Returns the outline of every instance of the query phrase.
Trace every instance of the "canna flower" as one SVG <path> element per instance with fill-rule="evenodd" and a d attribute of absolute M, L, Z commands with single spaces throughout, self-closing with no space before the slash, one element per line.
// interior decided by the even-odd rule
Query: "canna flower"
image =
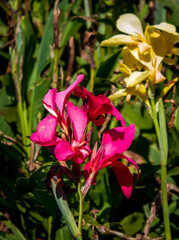
<path fill-rule="evenodd" d="M 72 160 L 78 163 L 82 163 L 89 155 L 91 152 L 90 148 L 87 143 L 88 143 L 85 138 L 86 129 L 87 123 L 87 117 L 86 113 L 77 107 L 72 103 L 68 101 L 67 106 L 67 110 L 72 126 L 73 129 L 71 141 L 70 143 L 67 141 L 65 137 L 59 141 L 57 145 L 55 147 L 54 153 L 58 161 L 66 161 L 72 158 Z"/>
<path fill-rule="evenodd" d="M 143 32 L 141 23 L 138 17 L 133 14 L 125 14 L 120 16 L 118 20 L 116 25 L 119 31 L 126 33 L 127 34 L 120 34 L 101 42 L 101 46 L 122 45 L 126 45 L 124 48 L 122 53 L 123 63 L 131 69 L 133 65 L 133 70 L 131 71 L 139 70 L 139 72 L 135 73 L 132 78 L 130 83 L 130 87 L 141 82 L 147 78 L 152 84 L 156 84 L 161 82 L 165 80 L 165 77 L 161 73 L 161 67 L 162 61 L 170 65 L 175 64 L 177 59 L 175 55 L 179 55 L 179 49 L 175 47 L 175 44 L 179 42 L 179 36 L 174 25 L 170 24 L 164 22 L 157 25 L 147 26 L 144 34 Z M 131 61 L 132 57 L 129 57 L 130 54 L 136 59 Z M 145 78 L 141 69 L 145 72 L 146 78 Z"/>
<path fill-rule="evenodd" d="M 57 124 L 58 122 L 57 118 L 52 115 L 47 116 L 47 117 L 40 121 L 37 127 L 37 132 L 33 133 L 32 136 L 30 136 L 31 141 L 42 146 L 50 146 L 55 145 L 59 142 L 59 138 L 57 137 L 58 133 L 56 131 Z"/>
<path fill-rule="evenodd" d="M 107 97 L 102 95 L 95 96 L 90 92 L 83 87 L 82 88 L 78 87 L 75 90 L 75 95 L 81 97 L 83 101 L 81 108 L 87 115 L 88 117 L 88 122 L 92 121 L 92 122 L 98 126 L 100 126 L 104 123 L 105 119 L 104 115 L 102 114 L 111 114 L 117 118 L 115 119 L 121 121 L 121 125 L 124 126 L 125 126 L 125 122 L 122 116 L 116 108 L 112 105 Z"/>
<path fill-rule="evenodd" d="M 68 116 L 66 116 L 65 111 L 65 107 L 69 98 L 71 94 L 75 89 L 79 83 L 83 80 L 84 76 L 83 74 L 79 75 L 78 74 L 76 81 L 71 84 L 67 89 L 61 92 L 57 92 L 57 89 L 50 89 L 42 101 L 44 106 L 50 114 L 38 123 L 37 132 L 33 133 L 31 137 L 29 138 L 35 143 L 44 146 L 50 146 L 55 145 L 60 141 L 58 137 L 57 138 L 58 133 L 56 132 L 57 124 L 59 123 L 62 129 L 65 133 L 67 135 L 69 135 L 69 131 L 67 121 Z"/>
<path fill-rule="evenodd" d="M 145 61 L 145 55 L 147 55 L 150 51 L 151 47 L 147 42 L 144 34 L 143 31 L 141 23 L 138 17 L 133 14 L 123 14 L 125 15 L 121 15 L 117 21 L 116 25 L 119 31 L 126 33 L 127 34 L 120 34 L 108 39 L 101 42 L 101 46 L 121 45 L 126 45 L 130 50 L 137 49 L 144 59 Z"/>
<path fill-rule="evenodd" d="M 84 76 L 85 75 L 81 74 L 79 76 L 78 74 L 76 81 L 71 84 L 66 90 L 57 93 L 57 89 L 50 89 L 48 93 L 45 96 L 42 102 L 44 106 L 49 112 L 50 113 L 57 118 L 58 118 L 58 122 L 64 131 L 67 126 L 67 120 L 64 113 L 65 106 L 71 94 L 82 80 L 83 80 Z"/>
<path fill-rule="evenodd" d="M 164 22 L 157 25 L 149 26 L 146 27 L 145 33 L 143 33 L 142 26 L 140 21 L 138 17 L 133 14 L 123 14 L 118 18 L 116 25 L 119 31 L 126 33 L 127 34 L 120 34 L 112 37 L 112 38 L 102 41 L 101 46 L 122 45 L 126 45 L 131 53 L 136 57 L 136 51 L 138 56 L 137 58 L 140 62 L 146 66 L 148 66 L 149 62 L 153 61 L 154 58 L 158 58 L 159 63 L 162 59 L 169 54 L 179 55 L 179 49 L 174 46 L 179 40 L 179 33 L 177 33 L 174 25 Z"/>
<path fill-rule="evenodd" d="M 150 103 L 148 99 L 148 95 L 146 90 L 146 86 L 145 88 L 144 84 L 138 84 L 133 87 L 129 87 L 125 88 L 119 90 L 113 94 L 109 96 L 108 97 L 111 102 L 112 102 L 122 97 L 126 97 L 127 102 L 129 103 L 130 101 L 130 99 L 132 95 L 136 96 L 135 103 L 137 99 L 138 96 L 144 103 L 145 103 L 148 108 L 149 111 L 151 108 Z"/>
<path fill-rule="evenodd" d="M 97 175 L 100 170 L 110 165 L 113 169 L 118 181 L 125 196 L 128 198 L 131 196 L 133 184 L 133 177 L 128 168 L 128 167 L 118 160 L 123 158 L 128 160 L 131 164 L 134 164 L 138 170 L 137 164 L 131 159 L 124 155 L 122 153 L 128 149 L 131 144 L 134 137 L 135 131 L 135 125 L 133 124 L 127 127 L 117 127 L 113 129 L 104 132 L 102 140 L 101 146 L 97 152 L 97 144 L 95 144 L 91 157 L 90 161 L 84 166 L 84 175 L 86 182 L 82 190 L 83 195 L 87 195 L 86 194 L 91 184 L 95 184 Z"/>

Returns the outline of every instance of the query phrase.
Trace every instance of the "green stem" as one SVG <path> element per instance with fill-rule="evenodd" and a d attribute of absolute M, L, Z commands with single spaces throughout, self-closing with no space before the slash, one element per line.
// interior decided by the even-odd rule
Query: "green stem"
<path fill-rule="evenodd" d="M 54 49 L 54 64 L 53 75 L 53 79 L 52 86 L 53 88 L 57 88 L 58 78 L 58 49 Z"/>
<path fill-rule="evenodd" d="M 54 197 L 61 212 L 70 230 L 75 239 L 80 240 L 82 240 L 81 232 L 79 230 L 77 226 L 74 218 L 69 208 L 68 203 L 66 199 L 63 191 L 59 183 L 54 181 L 55 180 L 51 179 L 52 188 Z"/>
<path fill-rule="evenodd" d="M 90 17 L 90 11 L 89 0 L 84 0 L 84 4 L 85 14 L 86 17 Z M 86 26 L 88 30 L 91 26 L 91 21 L 86 21 Z"/>
<path fill-rule="evenodd" d="M 27 112 L 25 101 L 22 100 L 21 91 L 20 68 L 18 64 L 16 63 L 18 62 L 17 58 L 17 54 L 14 48 L 12 51 L 11 49 L 11 57 L 12 73 L 14 84 L 16 90 L 16 94 L 18 103 L 17 106 L 17 110 L 20 121 L 20 125 L 22 133 L 22 140 L 23 146 L 26 152 L 28 157 L 30 157 L 30 149 L 28 146 L 28 145 L 30 142 L 28 138 L 30 132 L 29 131 L 28 121 Z"/>
<path fill-rule="evenodd" d="M 160 135 L 159 126 L 158 122 L 156 109 L 154 97 L 151 97 L 151 105 L 153 117 L 154 124 L 157 136 L 158 142 L 160 142 Z"/>
<path fill-rule="evenodd" d="M 95 72 L 94 68 L 91 67 L 90 72 L 90 92 L 93 92 L 94 86 L 94 70 Z"/>
<path fill-rule="evenodd" d="M 81 191 L 81 187 L 79 182 L 78 187 L 79 201 L 80 199 L 79 206 L 79 216 L 78 227 L 81 234 L 82 231 L 82 223 L 83 209 L 83 202 L 84 198 L 82 192 Z"/>
<path fill-rule="evenodd" d="M 171 233 L 170 226 L 169 213 L 167 197 L 167 187 L 166 189 L 167 183 L 167 167 L 168 149 L 168 142 L 166 125 L 166 121 L 163 103 L 162 99 L 159 99 L 159 118 L 160 136 L 160 143 L 159 141 L 160 147 L 161 165 L 161 183 L 162 201 L 163 210 L 164 224 L 165 228 L 166 240 L 171 240 Z"/>
<path fill-rule="evenodd" d="M 48 240 L 51 240 L 51 235 L 52 225 L 52 221 L 53 219 L 51 215 L 48 219 Z"/>
<path fill-rule="evenodd" d="M 21 100 L 19 100 L 17 108 L 18 114 L 19 115 L 20 123 L 22 134 L 22 140 L 24 147 L 25 150 L 29 158 L 30 154 L 30 147 L 28 147 L 28 145 L 30 142 L 28 138 L 29 133 L 28 130 L 27 118 L 26 109 L 23 108 Z"/>

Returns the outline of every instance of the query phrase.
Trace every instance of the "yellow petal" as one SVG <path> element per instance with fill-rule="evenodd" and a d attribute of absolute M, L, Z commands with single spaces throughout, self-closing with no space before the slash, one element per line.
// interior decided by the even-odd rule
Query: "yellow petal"
<path fill-rule="evenodd" d="M 101 46 L 107 46 L 122 45 L 130 45 L 137 44 L 137 42 L 131 38 L 131 36 L 126 35 L 122 34 L 118 34 L 120 35 L 116 35 L 108 39 L 101 42 Z"/>
<path fill-rule="evenodd" d="M 150 37 L 150 43 L 156 55 L 159 56 L 164 57 L 167 53 L 169 50 L 169 44 L 165 34 L 163 34 L 165 33 L 158 30 L 154 29 L 154 30 L 155 31 L 151 32 Z"/>
<path fill-rule="evenodd" d="M 163 98 L 170 90 L 174 85 L 178 82 L 179 78 L 176 78 L 174 79 L 168 83 L 167 84 L 163 89 L 161 94 L 160 94 L 159 98 Z"/>
<path fill-rule="evenodd" d="M 155 28 L 163 31 L 168 35 L 166 35 L 170 43 L 172 42 L 174 44 L 178 42 L 179 42 L 179 33 L 176 32 L 176 27 L 174 25 L 164 22 L 162 23 L 161 23 L 157 25 L 153 25 L 154 28 L 155 26 Z"/>
<path fill-rule="evenodd" d="M 126 76 L 132 75 L 130 74 L 132 73 L 130 69 L 126 64 L 122 63 L 119 65 L 119 71 Z"/>
<path fill-rule="evenodd" d="M 140 71 L 142 68 L 142 67 L 139 61 L 133 56 L 129 50 L 129 48 L 128 47 L 124 47 L 122 51 L 122 54 L 121 54 L 124 64 L 128 66 L 127 67 L 131 70 L 133 70 L 133 71 L 137 69 L 138 70 Z"/>
<path fill-rule="evenodd" d="M 142 72 L 136 71 L 134 72 L 129 76 L 130 77 L 125 79 L 127 86 L 128 87 L 132 87 L 139 83 L 141 83 L 143 81 L 149 76 L 150 72 L 147 70 Z"/>
<path fill-rule="evenodd" d="M 157 55 L 164 56 L 169 50 L 170 52 L 171 45 L 172 47 L 175 43 L 179 42 L 179 33 L 176 32 L 176 29 L 174 25 L 166 23 L 162 23 L 158 25 L 148 26 L 146 28 L 145 34 L 146 40 L 153 48 Z"/>
<path fill-rule="evenodd" d="M 179 48 L 174 47 L 174 48 L 171 49 L 171 53 L 175 55 L 178 55 L 179 57 Z"/>
<path fill-rule="evenodd" d="M 139 53 L 139 49 L 138 48 L 133 46 L 130 46 L 128 47 L 130 52 L 134 57 L 137 60 L 142 64 L 148 68 L 149 70 L 152 66 L 152 58 L 151 56 L 152 50 L 149 50 L 151 51 L 147 53 L 149 54 L 142 55 Z"/>
<path fill-rule="evenodd" d="M 151 109 L 150 102 L 149 104 L 148 96 L 145 86 L 142 84 L 138 84 L 134 87 L 130 88 L 127 89 L 127 92 L 128 94 L 137 96 L 142 99 L 145 103 L 147 105 L 148 109 Z"/>
<path fill-rule="evenodd" d="M 166 78 L 162 75 L 160 71 L 156 71 L 155 80 L 155 84 L 161 83 L 161 82 L 165 81 Z"/>
<path fill-rule="evenodd" d="M 120 90 L 113 94 L 107 97 L 111 100 L 109 101 L 114 101 L 122 97 L 127 96 L 127 94 L 126 89 L 120 89 Z"/>
<path fill-rule="evenodd" d="M 142 98 L 142 99 L 146 99 L 147 95 L 146 89 L 144 85 L 142 84 L 138 84 L 135 86 L 127 89 L 127 93 L 131 94 L 132 95 L 136 95 Z"/>
<path fill-rule="evenodd" d="M 136 34 L 142 36 L 144 38 L 143 30 L 142 27 L 141 23 L 139 19 L 136 15 L 128 13 L 129 14 L 124 14 L 120 16 L 116 23 L 117 28 L 122 32 L 126 33 L 130 35 L 134 35 Z"/>
<path fill-rule="evenodd" d="M 144 55 L 149 54 L 149 49 L 150 51 L 151 46 L 145 42 L 141 42 L 138 44 L 139 52 L 140 54 Z"/>

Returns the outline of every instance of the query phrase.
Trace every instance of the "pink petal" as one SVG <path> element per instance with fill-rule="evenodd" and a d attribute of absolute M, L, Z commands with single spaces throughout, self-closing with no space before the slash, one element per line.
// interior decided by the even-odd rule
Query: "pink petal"
<path fill-rule="evenodd" d="M 58 122 L 57 118 L 52 115 L 50 115 L 48 116 L 39 122 L 38 127 L 37 125 L 38 138 L 40 142 L 49 142 L 55 139 L 54 138 L 54 137 L 56 133 L 57 122 Z"/>
<path fill-rule="evenodd" d="M 105 119 L 103 115 L 104 114 L 111 114 L 115 116 L 117 120 L 120 120 L 122 126 L 125 126 L 125 122 L 122 116 L 116 108 L 111 104 L 109 99 L 105 96 L 101 95 L 95 96 L 90 92 L 83 87 L 83 88 L 78 87 L 75 91 L 75 95 L 81 97 L 83 100 L 83 104 L 82 108 L 87 114 L 88 112 L 88 121 L 92 121 L 94 123 L 98 126 L 102 125 L 104 123 Z"/>
<path fill-rule="evenodd" d="M 75 154 L 76 153 L 71 150 L 71 146 L 68 142 L 64 141 L 59 142 L 57 145 L 56 145 L 54 153 L 56 158 L 57 158 L 58 161 L 66 161 L 72 158 Z"/>
<path fill-rule="evenodd" d="M 57 89 L 53 88 L 55 89 L 50 89 L 46 95 L 45 96 L 42 102 L 43 102 L 44 106 L 53 116 L 58 117 L 58 115 L 56 107 L 55 98 L 56 100 Z"/>
<path fill-rule="evenodd" d="M 124 194 L 127 198 L 130 198 L 132 192 L 133 184 L 133 177 L 128 168 L 129 167 L 127 167 L 122 163 L 118 161 L 113 161 L 111 165 L 112 166 L 118 181 Z"/>
<path fill-rule="evenodd" d="M 133 124 L 129 125 L 131 126 L 125 127 L 118 127 L 108 130 L 103 133 L 102 144 L 100 145 L 105 145 L 105 156 L 109 155 L 110 156 L 117 154 L 119 154 L 127 150 L 131 144 L 134 137 L 135 131 L 135 125 Z"/>
<path fill-rule="evenodd" d="M 90 161 L 88 161 L 85 165 L 83 169 L 84 172 L 84 176 L 87 181 L 87 177 L 88 178 L 91 171 L 90 166 Z"/>
<path fill-rule="evenodd" d="M 85 144 L 87 145 L 85 145 L 82 147 L 81 147 L 79 151 L 80 155 L 79 155 L 83 162 L 90 154 L 91 152 L 90 146 L 89 148 L 89 145 Z"/>
<path fill-rule="evenodd" d="M 76 81 L 71 84 L 67 89 L 61 92 L 57 93 L 56 99 L 56 103 L 57 105 L 61 116 L 63 117 L 63 114 L 65 105 L 69 98 L 71 94 L 75 89 L 79 83 L 83 80 L 84 76 L 85 75 L 81 74 L 79 76 L 78 74 Z"/>
<path fill-rule="evenodd" d="M 58 137 L 54 136 L 54 138 L 49 142 L 42 142 L 40 141 L 38 136 L 38 132 L 33 133 L 30 137 L 31 141 L 32 141 L 37 144 L 43 146 L 47 146 L 45 147 L 56 145 L 60 140 Z"/>
<path fill-rule="evenodd" d="M 74 105 L 73 103 L 69 102 L 67 104 L 67 110 L 72 124 L 74 135 L 75 140 L 79 142 L 79 144 L 82 140 L 83 142 L 82 137 L 84 136 L 86 128 L 87 122 L 87 116 L 84 111 L 75 106 Z"/>

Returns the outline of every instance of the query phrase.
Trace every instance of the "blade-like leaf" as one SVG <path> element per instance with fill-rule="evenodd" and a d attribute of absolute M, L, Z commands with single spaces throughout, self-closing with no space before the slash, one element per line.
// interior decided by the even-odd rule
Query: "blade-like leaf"
<path fill-rule="evenodd" d="M 118 51 L 110 57 L 104 62 L 102 63 L 97 72 L 96 77 L 100 77 L 105 79 L 109 78 L 109 77 L 115 68 L 121 53 L 121 51 Z"/>
<path fill-rule="evenodd" d="M 50 46 L 51 44 L 52 46 L 53 38 L 53 10 L 50 11 L 45 27 L 43 37 L 41 41 L 40 46 L 38 52 L 38 57 L 33 69 L 28 85 L 28 89 L 35 83 L 40 75 L 41 72 L 48 63 L 49 62 Z"/>

